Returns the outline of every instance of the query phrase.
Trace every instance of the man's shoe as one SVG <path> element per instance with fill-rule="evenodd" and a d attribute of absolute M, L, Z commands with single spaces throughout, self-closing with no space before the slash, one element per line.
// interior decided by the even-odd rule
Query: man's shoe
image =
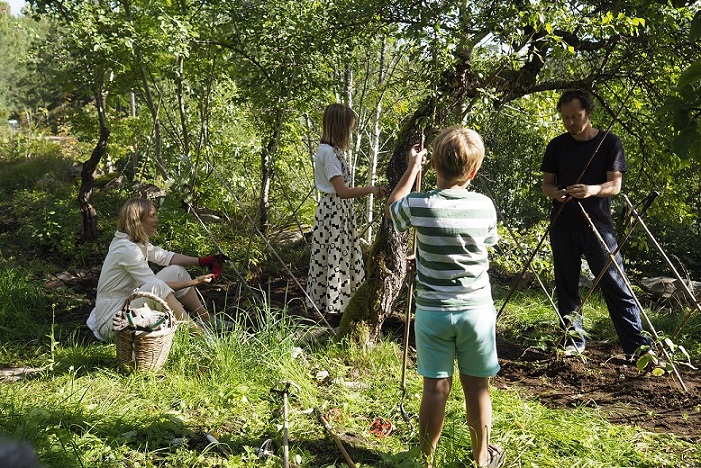
<path fill-rule="evenodd" d="M 574 344 L 570 344 L 565 347 L 563 354 L 568 357 L 581 355 L 585 350 L 586 346 L 584 342 L 574 342 Z"/>

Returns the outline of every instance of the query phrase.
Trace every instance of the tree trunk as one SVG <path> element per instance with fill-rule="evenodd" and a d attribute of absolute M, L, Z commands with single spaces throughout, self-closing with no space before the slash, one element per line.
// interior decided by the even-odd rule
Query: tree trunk
<path fill-rule="evenodd" d="M 383 215 L 377 236 L 372 246 L 366 268 L 367 274 L 366 279 L 352 297 L 342 316 L 339 337 L 349 337 L 353 341 L 361 343 L 378 341 L 381 336 L 381 329 L 384 322 L 391 314 L 393 305 L 401 290 L 406 273 L 406 261 L 409 232 L 400 233 L 396 231 L 387 216 Z M 407 155 L 412 146 L 421 140 L 422 128 L 418 125 L 428 121 L 433 112 L 434 101 L 430 99 L 427 105 L 421 107 L 405 125 L 397 140 L 397 145 L 388 164 L 387 175 L 390 186 L 396 185 L 406 169 Z"/>
<path fill-rule="evenodd" d="M 104 100 L 102 91 L 95 91 L 95 98 L 100 126 L 100 135 L 97 143 L 91 154 L 90 158 L 84 162 L 81 172 L 81 184 L 78 196 L 78 201 L 82 215 L 82 225 L 81 240 L 84 242 L 93 242 L 97 240 L 99 236 L 97 225 L 97 212 L 90 202 L 90 198 L 94 187 L 94 173 L 97 166 L 105 153 L 110 131 L 106 126 L 103 103 Z"/>
<path fill-rule="evenodd" d="M 370 148 L 370 165 L 367 180 L 368 185 L 375 185 L 380 147 L 381 130 L 380 121 L 382 114 L 382 104 L 385 91 L 384 87 L 385 81 L 385 74 L 384 70 L 385 62 L 385 53 L 386 39 L 383 37 L 379 57 L 378 77 L 376 85 L 378 89 L 382 90 L 377 101 L 373 117 L 373 127 L 369 138 Z M 366 213 L 368 227 L 366 237 L 368 243 L 372 242 L 373 234 L 373 220 L 374 196 L 371 192 L 367 198 Z"/>
<path fill-rule="evenodd" d="M 310 159 L 312 167 L 312 176 L 313 177 L 315 166 L 315 156 L 317 148 L 317 132 L 313 130 L 312 121 L 308 114 L 305 114 L 304 117 L 305 117 L 306 129 L 307 130 L 305 138 L 306 138 L 308 152 Z M 318 205 L 320 198 L 319 192 L 316 190 L 314 190 L 313 198 L 316 204 Z M 312 177 L 312 181 L 313 186 L 315 186 L 315 182 Z"/>
<path fill-rule="evenodd" d="M 375 185 L 377 174 L 377 166 L 379 154 L 381 133 L 380 132 L 380 119 L 382 112 L 382 100 L 380 99 L 377 103 L 373 119 L 373 129 L 370 136 L 370 153 L 369 151 L 370 165 L 368 170 L 367 181 L 367 185 Z M 371 192 L 367 197 L 366 206 L 367 230 L 366 239 L 368 243 L 372 242 L 373 234 L 373 228 L 372 224 L 374 219 L 374 196 Z"/>
<path fill-rule="evenodd" d="M 136 56 L 137 65 L 140 72 L 144 93 L 145 100 L 151 114 L 153 122 L 154 142 L 155 145 L 153 157 L 156 162 L 156 169 L 164 178 L 168 177 L 165 167 L 161 159 L 162 153 L 162 138 L 161 134 L 159 112 L 152 95 L 150 85 L 148 79 L 149 74 L 146 69 L 146 65 L 143 58 L 143 54 L 141 46 L 138 41 L 134 41 L 134 49 Z M 129 22 L 133 22 L 129 0 L 121 0 L 121 4 L 124 10 L 125 16 Z"/>
<path fill-rule="evenodd" d="M 278 120 L 272 136 L 261 152 L 261 191 L 259 203 L 259 210 L 258 226 L 261 233 L 266 234 L 269 227 L 270 190 L 274 173 L 274 157 L 278 149 L 282 123 Z"/>

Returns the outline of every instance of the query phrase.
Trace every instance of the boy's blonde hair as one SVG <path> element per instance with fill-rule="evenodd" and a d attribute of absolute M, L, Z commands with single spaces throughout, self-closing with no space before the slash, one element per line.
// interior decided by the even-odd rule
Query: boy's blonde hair
<path fill-rule="evenodd" d="M 448 181 L 459 182 L 464 182 L 473 176 L 481 166 L 485 152 L 484 145 L 481 137 L 476 131 L 460 126 L 453 126 L 442 131 L 432 144 L 433 149 L 431 158 L 435 170 Z"/>
<path fill-rule="evenodd" d="M 351 137 L 351 132 L 357 120 L 356 114 L 348 105 L 336 103 L 328 106 L 323 113 L 321 143 L 328 144 L 335 148 L 346 150 L 350 147 Z"/>
<path fill-rule="evenodd" d="M 151 209 L 156 206 L 150 201 L 142 198 L 135 198 L 127 201 L 122 207 L 120 211 L 117 226 L 117 230 L 126 233 L 132 242 L 145 244 L 149 241 L 149 237 L 144 228 L 142 222 L 143 218 L 148 215 Z"/>

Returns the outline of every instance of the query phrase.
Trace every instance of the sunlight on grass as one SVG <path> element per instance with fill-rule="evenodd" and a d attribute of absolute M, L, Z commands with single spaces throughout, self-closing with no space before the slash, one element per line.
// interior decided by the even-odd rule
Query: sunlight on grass
<path fill-rule="evenodd" d="M 26 360 L 50 365 L 33 378 L 0 384 L 0 436 L 31 441 L 45 466 L 59 467 L 90 466 L 224 466 L 228 467 L 281 466 L 275 459 L 259 460 L 255 450 L 267 439 L 272 439 L 279 455 L 282 442 L 282 397 L 279 390 L 289 381 L 289 416 L 290 456 L 304 467 L 344 466 L 340 453 L 313 414 L 314 407 L 329 416 L 330 423 L 359 467 L 420 467 L 417 436 L 400 412 L 402 352 L 398 339 L 364 347 L 323 340 L 302 345 L 297 339 L 307 333 L 308 325 L 297 318 L 264 305 L 238 314 L 234 331 L 191 338 L 183 328 L 177 332 L 173 349 L 163 373 L 126 373 L 116 370 L 114 345 L 78 343 L 72 333 L 59 334 L 52 352 L 48 340 Z M 492 388 L 494 412 L 493 441 L 507 448 L 507 467 L 692 467 L 701 463 L 692 445 L 668 434 L 653 434 L 634 427 L 610 424 L 595 409 L 580 407 L 569 410 L 549 410 L 532 397 Z M 456 380 L 448 404 L 445 429 L 437 451 L 437 467 L 464 467 L 471 456 L 469 433 L 465 423 L 463 394 Z M 519 294 L 499 325 L 532 337 L 534 329 L 557 331 L 550 309 L 537 295 Z M 407 374 L 407 390 L 403 405 L 415 430 L 421 395 L 421 381 L 411 357 Z M 392 421 L 395 431 L 386 438 L 368 433 L 371 424 L 378 416 Z M 24 355 L 15 345 L 5 344 L 3 355 L 10 359 Z M 223 443 L 231 455 L 227 456 L 206 438 L 207 433 Z M 596 331 L 600 305 L 592 303 L 591 323 Z M 5 270 L 5 278 L 18 273 Z M 41 300 L 33 307 L 44 307 Z"/>

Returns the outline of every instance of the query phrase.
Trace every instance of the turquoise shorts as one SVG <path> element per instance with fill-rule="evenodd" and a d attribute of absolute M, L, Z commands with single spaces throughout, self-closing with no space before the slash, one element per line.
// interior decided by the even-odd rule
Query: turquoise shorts
<path fill-rule="evenodd" d="M 493 377 L 500 369 L 497 357 L 495 332 L 496 314 L 494 306 L 488 308 L 472 309 L 461 311 L 430 311 L 417 308 L 415 319 L 415 336 L 417 353 L 418 373 L 427 378 L 446 378 L 453 376 L 454 362 L 457 356 L 459 373 L 475 377 Z"/>

